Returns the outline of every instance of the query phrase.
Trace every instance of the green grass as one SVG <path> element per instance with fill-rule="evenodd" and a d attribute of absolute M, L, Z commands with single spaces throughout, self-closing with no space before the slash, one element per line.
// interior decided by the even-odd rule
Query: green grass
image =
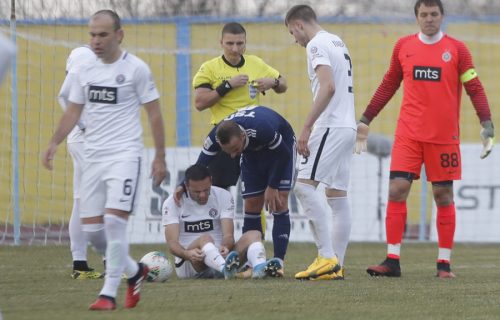
<path fill-rule="evenodd" d="M 303 320 L 326 319 L 498 319 L 500 315 L 500 258 L 498 245 L 457 245 L 453 255 L 453 269 L 458 279 L 444 280 L 435 278 L 436 244 L 406 243 L 402 251 L 402 279 L 370 278 L 365 271 L 367 265 L 380 262 L 385 253 L 385 244 L 354 243 L 350 245 L 347 258 L 347 279 L 343 281 L 297 281 L 292 278 L 293 274 L 309 264 L 316 254 L 313 244 L 290 244 L 285 279 L 245 280 L 180 280 L 173 278 L 164 283 L 146 283 L 140 304 L 133 310 L 122 309 L 125 284 L 121 286 L 118 298 L 118 310 L 111 312 L 89 312 L 86 307 L 94 300 L 102 285 L 102 280 L 72 280 L 69 275 L 71 271 L 69 248 L 65 246 L 24 246 L 18 247 L 0 246 L 0 306 L 4 320 L 17 319 L 215 319 L 298 319 Z M 164 246 L 154 245 L 132 246 L 132 255 L 137 258 L 152 250 L 165 250 Z M 91 253 L 91 265 L 101 267 L 99 260 Z"/>

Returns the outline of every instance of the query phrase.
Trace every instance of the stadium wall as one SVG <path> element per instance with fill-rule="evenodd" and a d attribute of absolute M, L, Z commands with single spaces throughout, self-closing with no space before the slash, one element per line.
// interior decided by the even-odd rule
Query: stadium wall
<path fill-rule="evenodd" d="M 289 91 L 284 95 L 268 94 L 261 99 L 262 104 L 271 106 L 286 117 L 297 132 L 311 104 L 311 96 L 307 75 L 304 49 L 295 44 L 279 17 L 252 19 L 191 17 L 160 20 L 129 20 L 124 23 L 125 35 L 124 48 L 144 59 L 150 65 L 162 96 L 161 100 L 166 127 L 167 146 L 200 146 L 209 128 L 208 122 L 209 112 L 196 112 L 191 102 L 190 80 L 202 62 L 221 53 L 219 42 L 221 25 L 231 19 L 243 22 L 247 30 L 247 53 L 258 55 L 281 72 L 288 80 Z M 72 173 L 71 160 L 62 144 L 55 161 L 55 172 L 46 171 L 40 164 L 40 157 L 61 115 L 61 111 L 57 105 L 56 96 L 64 77 L 65 60 L 71 49 L 88 41 L 86 21 L 68 20 L 20 22 L 18 26 L 18 88 L 20 153 L 19 158 L 21 188 L 20 193 L 21 220 L 24 227 L 53 226 L 64 230 L 69 218 L 72 202 Z M 393 45 L 399 37 L 417 31 L 413 20 L 324 18 L 323 27 L 341 36 L 349 46 L 354 68 L 356 111 L 359 116 L 379 83 L 387 67 Z M 446 32 L 465 41 L 473 55 L 478 73 L 485 87 L 492 107 L 499 104 L 500 92 L 496 79 L 500 63 L 499 18 L 476 20 L 466 17 L 447 17 Z M 8 237 L 9 227 L 13 221 L 11 196 L 12 170 L 10 141 L 11 131 L 9 79 L 6 79 L 0 91 L 0 138 L 5 144 L 0 150 L 0 224 L 4 230 L 0 235 L 0 242 Z M 372 131 L 391 136 L 398 116 L 401 97 L 398 93 L 370 127 Z M 461 125 L 463 142 L 478 143 L 479 124 L 469 100 L 464 96 Z M 420 183 L 415 183 L 410 201 L 410 224 L 418 223 L 420 205 L 424 205 L 427 212 L 431 213 L 431 194 L 423 194 L 428 201 L 421 202 Z M 152 139 L 143 117 L 146 146 L 152 147 Z M 500 113 L 493 108 L 494 122 L 500 123 Z M 491 169 L 492 161 L 486 160 L 479 164 Z M 376 185 L 376 181 L 366 179 L 366 186 Z M 179 44 L 179 38 L 186 35 L 186 29 L 190 35 Z M 467 167 L 473 175 L 480 171 Z M 354 200 L 359 195 L 355 193 L 350 195 Z M 7 32 L 7 28 L 2 26 L 1 31 Z M 184 31 L 179 33 L 180 24 Z"/>

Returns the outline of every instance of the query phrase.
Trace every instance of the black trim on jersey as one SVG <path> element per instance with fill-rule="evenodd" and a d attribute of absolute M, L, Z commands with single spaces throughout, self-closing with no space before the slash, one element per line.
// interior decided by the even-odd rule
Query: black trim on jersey
<path fill-rule="evenodd" d="M 137 172 L 136 183 L 133 198 L 132 196 L 131 207 L 128 213 L 132 213 L 134 207 L 134 203 L 136 198 L 138 185 L 140 176 L 141 161 L 141 157 L 138 157 L 138 168 Z"/>
<path fill-rule="evenodd" d="M 231 67 L 235 68 L 239 68 L 243 67 L 244 63 L 245 65 L 245 60 L 243 55 L 241 55 L 241 59 L 239 63 L 235 65 L 231 64 L 224 56 L 225 55 L 222 55 L 222 59 L 225 63 Z"/>
<path fill-rule="evenodd" d="M 195 89 L 201 88 L 205 88 L 213 90 L 212 86 L 208 83 L 204 83 L 200 84 L 201 85 L 195 87 Z"/>
<path fill-rule="evenodd" d="M 315 175 L 316 171 L 320 158 L 320 157 L 326 141 L 326 139 L 329 133 L 329 129 L 328 127 L 322 138 L 321 142 L 319 146 L 318 151 L 315 158 L 312 170 L 310 180 L 315 180 Z"/>
<path fill-rule="evenodd" d="M 122 60 L 125 60 L 128 54 L 128 52 L 125 52 L 124 56 L 123 56 Z"/>

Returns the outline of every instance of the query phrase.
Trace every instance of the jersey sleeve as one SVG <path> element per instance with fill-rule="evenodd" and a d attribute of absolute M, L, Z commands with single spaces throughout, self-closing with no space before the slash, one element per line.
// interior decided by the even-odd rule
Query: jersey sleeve
<path fill-rule="evenodd" d="M 204 166 L 208 166 L 213 159 L 221 149 L 219 145 L 216 140 L 215 132 L 217 127 L 214 127 L 206 138 L 203 145 L 202 151 L 201 151 L 196 164 L 200 164 Z"/>
<path fill-rule="evenodd" d="M 75 75 L 76 74 L 71 73 L 67 73 L 58 95 L 58 101 L 63 111 L 67 109 L 68 103 L 69 93 L 70 95 L 71 84 Z"/>
<path fill-rule="evenodd" d="M 194 89 L 201 87 L 205 87 L 213 89 L 213 83 L 212 74 L 209 67 L 208 67 L 207 63 L 203 63 L 205 64 L 202 64 L 198 71 L 195 75 L 193 79 L 192 85 Z"/>
<path fill-rule="evenodd" d="M 467 47 L 461 42 L 457 41 L 458 56 L 459 58 L 458 68 L 461 82 L 462 82 L 466 91 L 469 96 L 474 107 L 477 115 L 481 122 L 491 120 L 491 113 L 487 97 L 483 86 L 479 79 L 474 67 L 472 57 Z"/>
<path fill-rule="evenodd" d="M 234 200 L 230 192 L 224 189 L 220 188 L 221 192 L 220 191 L 220 196 L 221 196 L 219 205 L 220 207 L 220 217 L 221 219 L 226 218 L 234 219 L 234 215 L 235 205 Z"/>
<path fill-rule="evenodd" d="M 394 95 L 400 86 L 401 82 L 403 79 L 403 71 L 399 58 L 399 54 L 404 39 L 400 39 L 395 46 L 391 58 L 390 66 L 383 79 L 372 98 L 363 114 L 369 121 L 373 120 Z"/>
<path fill-rule="evenodd" d="M 306 49 L 307 53 L 307 57 L 311 64 L 314 70 L 317 66 L 322 65 L 326 65 L 331 67 L 331 63 L 329 58 L 328 53 L 325 47 L 322 43 L 318 41 L 312 40 L 307 45 Z"/>
<path fill-rule="evenodd" d="M 75 70 L 74 70 L 69 73 L 68 73 L 67 77 L 69 76 L 71 80 L 69 82 L 70 87 L 69 90 L 69 95 L 67 100 L 74 103 L 82 105 L 84 105 L 86 101 L 85 100 L 85 89 L 83 85 L 81 79 L 83 71 Z"/>
<path fill-rule="evenodd" d="M 180 211 L 181 210 L 175 203 L 173 198 L 173 194 L 167 198 L 163 204 L 162 209 L 162 222 L 163 226 L 169 225 L 170 224 L 177 224 L 179 223 Z"/>
<path fill-rule="evenodd" d="M 159 99 L 159 94 L 156 87 L 152 74 L 149 68 L 145 63 L 141 63 L 134 73 L 134 81 L 135 89 L 139 99 L 140 103 L 143 104 Z"/>

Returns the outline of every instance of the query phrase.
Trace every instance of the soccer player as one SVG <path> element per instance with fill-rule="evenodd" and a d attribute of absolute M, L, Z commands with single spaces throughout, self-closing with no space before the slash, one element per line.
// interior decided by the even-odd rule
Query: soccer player
<path fill-rule="evenodd" d="M 265 207 L 273 214 L 274 220 L 272 233 L 273 237 L 274 257 L 278 259 L 279 265 L 273 266 L 275 270 L 269 270 L 270 275 L 280 277 L 284 275 L 284 262 L 290 235 L 290 219 L 288 205 L 288 196 L 294 181 L 296 154 L 296 146 L 295 137 L 292 127 L 281 115 L 269 108 L 261 106 L 251 106 L 242 109 L 230 115 L 213 128 L 207 137 L 197 163 L 208 166 L 221 150 L 234 158 L 240 158 L 241 164 L 241 175 L 242 195 L 244 199 L 245 221 L 243 228 L 243 233 L 253 230 L 260 231 L 261 223 L 259 213 Z"/>
<path fill-rule="evenodd" d="M 16 50 L 15 46 L 11 41 L 4 37 L 0 34 L 0 84 L 2 81 L 4 76 L 8 69 L 10 61 L 14 57 Z"/>
<path fill-rule="evenodd" d="M 211 124 L 216 125 L 225 117 L 243 107 L 259 104 L 260 95 L 271 89 L 277 93 L 284 93 L 287 89 L 286 79 L 275 69 L 267 64 L 257 56 L 245 54 L 246 48 L 246 31 L 242 25 L 236 22 L 231 22 L 223 25 L 220 43 L 223 50 L 223 54 L 203 63 L 193 79 L 193 86 L 195 90 L 195 108 L 200 111 L 209 109 L 211 113 Z M 221 151 L 210 165 L 210 169 L 214 185 L 226 189 L 237 184 L 240 171 L 239 158 L 232 159 L 226 154 Z M 258 230 L 265 234 L 265 213 L 261 212 L 261 224 Z"/>
<path fill-rule="evenodd" d="M 133 260 L 129 255 L 129 246 L 127 238 L 127 223 L 129 215 L 133 211 L 140 171 L 143 147 L 140 117 L 140 104 L 144 105 L 150 124 L 155 145 L 155 155 L 152 165 L 153 184 L 159 185 L 166 175 L 163 120 L 159 103 L 159 96 L 149 68 L 141 59 L 119 48 L 124 36 L 119 16 L 112 10 L 101 10 L 92 15 L 89 24 L 90 43 L 92 49 L 99 59 L 76 72 L 70 90 L 68 106 L 54 134 L 44 155 L 43 163 L 46 168 L 52 169 L 52 161 L 58 146 L 75 126 L 85 107 L 86 125 L 84 140 L 85 161 L 80 188 L 80 215 L 83 229 L 93 246 L 106 256 L 106 273 L 104 285 L 97 300 L 90 306 L 90 310 L 112 310 L 116 308 L 115 300 L 122 272 L 129 278 L 124 308 L 134 308 L 139 301 L 141 286 L 149 270 L 146 266 Z"/>
<path fill-rule="evenodd" d="M 247 231 L 235 244 L 234 237 L 234 201 L 229 191 L 212 185 L 209 170 L 206 166 L 195 164 L 186 169 L 185 182 L 188 196 L 182 199 L 180 207 L 176 205 L 172 194 L 163 204 L 163 224 L 165 228 L 165 237 L 171 253 L 175 256 L 176 273 L 179 278 L 213 278 L 224 277 L 228 279 L 234 277 L 240 262 L 248 261 L 253 271 L 252 277 L 257 279 L 266 277 L 266 270 L 271 269 L 272 259 L 267 263 L 265 249 L 261 240 L 262 234 L 258 230 Z"/>
<path fill-rule="evenodd" d="M 413 9 L 421 32 L 399 39 L 394 47 L 389 68 L 362 116 L 358 124 L 357 153 L 365 149 L 369 124 L 394 95 L 402 82 L 404 82 L 403 100 L 395 135 L 391 158 L 389 190 L 386 219 L 387 257 L 380 265 L 369 266 L 366 271 L 373 276 L 384 276 L 397 277 L 401 276 L 400 261 L 400 251 L 407 215 L 406 201 L 411 188 L 412 181 L 419 178 L 421 166 L 425 165 L 427 180 L 432 183 L 433 196 L 437 207 L 437 227 L 439 247 L 437 259 L 437 277 L 442 278 L 454 278 L 450 265 L 455 227 L 455 208 L 453 198 L 453 180 L 461 180 L 461 160 L 459 144 L 459 119 L 461 95 L 463 85 L 472 102 L 482 126 L 481 137 L 487 145 L 482 157 L 486 156 L 495 135 L 488 102 L 482 85 L 474 68 L 470 52 L 463 43 L 443 33 L 441 27 L 444 16 L 444 10 L 441 0 L 417 0 Z"/>
<path fill-rule="evenodd" d="M 87 261 L 87 246 L 88 242 L 81 225 L 79 213 L 79 203 L 80 201 L 79 188 L 84 162 L 84 158 L 83 135 L 85 130 L 84 117 L 82 114 L 78 123 L 67 136 L 67 149 L 71 156 L 73 163 L 73 205 L 68 227 L 70 239 L 70 245 L 73 261 L 73 268 L 72 277 L 75 279 L 92 279 L 101 278 L 101 274 L 88 266 Z M 68 58 L 66 64 L 66 77 L 61 87 L 58 97 L 59 103 L 63 110 L 67 110 L 68 100 L 72 79 L 74 75 L 71 71 L 77 70 L 88 63 L 94 62 L 98 59 L 89 46 L 83 46 L 73 49 Z"/>
<path fill-rule="evenodd" d="M 309 5 L 296 5 L 287 12 L 285 24 L 297 43 L 306 48 L 308 73 L 313 95 L 313 102 L 298 140 L 298 152 L 302 157 L 299 163 L 298 178 L 294 191 L 308 217 L 318 250 L 318 256 L 307 269 L 296 274 L 295 279 L 312 279 L 339 280 L 344 279 L 344 258 L 350 236 L 351 224 L 351 211 L 347 195 L 350 176 L 350 165 L 356 137 L 356 128 L 351 59 L 346 44 L 339 37 L 324 30 L 318 23 L 314 10 Z M 326 212 L 321 208 L 322 199 L 316 189 L 320 183 L 325 184 L 325 195 L 332 212 Z M 331 233 L 327 221 L 331 218 L 333 228 Z"/>

